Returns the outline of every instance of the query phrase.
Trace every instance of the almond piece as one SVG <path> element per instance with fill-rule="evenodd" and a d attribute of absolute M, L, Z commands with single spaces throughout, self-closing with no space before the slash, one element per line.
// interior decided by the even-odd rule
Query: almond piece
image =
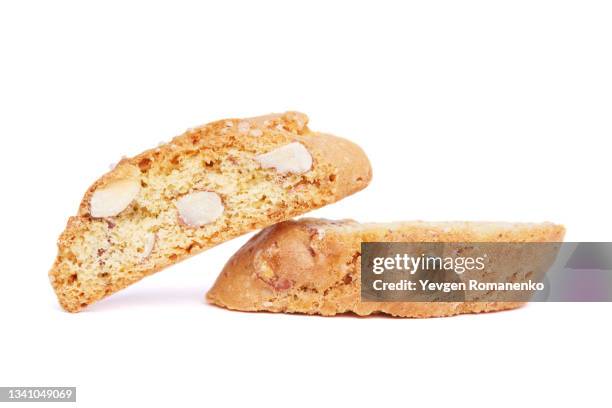
<path fill-rule="evenodd" d="M 90 213 L 92 217 L 99 218 L 108 217 L 117 215 L 127 208 L 139 193 L 141 187 L 139 179 L 122 179 L 111 182 L 104 186 L 95 190 L 90 199 Z"/>
<path fill-rule="evenodd" d="M 291 173 L 300 174 L 309 171 L 312 165 L 312 157 L 306 148 L 300 142 L 294 142 L 278 148 L 267 153 L 256 156 L 256 159 L 260 164 L 262 168 L 275 168 L 280 174 Z"/>
<path fill-rule="evenodd" d="M 251 129 L 249 132 L 249 136 L 255 137 L 259 137 L 263 135 L 263 131 L 261 129 L 255 128 L 256 129 Z"/>
<path fill-rule="evenodd" d="M 219 195 L 213 192 L 205 191 L 200 191 L 188 194 L 180 198 L 175 202 L 179 213 L 180 220 L 185 224 L 192 227 L 198 227 L 212 222 L 221 217 L 224 211 L 224 207 Z"/>
<path fill-rule="evenodd" d="M 240 121 L 238 125 L 238 130 L 240 134 L 244 135 L 248 133 L 250 129 L 251 124 L 247 121 Z"/>
<path fill-rule="evenodd" d="M 143 251 L 141 255 L 141 259 L 146 259 L 151 253 L 155 245 L 156 241 L 156 234 L 149 232 L 145 235 L 144 240 Z"/>

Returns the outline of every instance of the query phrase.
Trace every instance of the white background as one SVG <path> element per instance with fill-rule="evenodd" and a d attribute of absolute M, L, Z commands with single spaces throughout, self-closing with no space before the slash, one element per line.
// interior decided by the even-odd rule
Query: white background
<path fill-rule="evenodd" d="M 78 406 L 233 406 L 523 406 L 535 404 L 592 406 L 609 404 L 610 335 L 610 304 L 536 304 L 506 313 L 423 320 L 343 317 L 331 318 L 231 312 L 205 304 L 204 295 L 230 255 L 249 237 L 237 239 L 145 280 L 77 315 L 60 310 L 46 276 L 56 252 L 56 240 L 89 185 L 122 155 L 134 155 L 193 126 L 221 118 L 249 116 L 293 109 L 309 114 L 311 128 L 345 136 L 360 144 L 370 156 L 375 177 L 367 190 L 309 215 L 365 221 L 451 220 L 553 221 L 567 225 L 567 240 L 610 240 L 610 138 L 612 131 L 612 9 L 609 2 L 578 1 L 318 2 L 223 1 L 213 5 L 181 3 L 55 1 L 5 1 L 0 6 L 0 117 L 2 197 L 2 266 L 0 272 L 0 385 L 78 386 Z"/>

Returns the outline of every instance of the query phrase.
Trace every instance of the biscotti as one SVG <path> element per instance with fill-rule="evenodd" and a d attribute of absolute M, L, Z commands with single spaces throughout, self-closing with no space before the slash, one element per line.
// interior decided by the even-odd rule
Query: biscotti
<path fill-rule="evenodd" d="M 114 169 L 95 182 L 86 192 L 76 216 L 70 218 L 58 241 L 58 254 L 49 276 L 60 303 L 66 310 L 74 312 L 182 259 L 245 233 L 282 221 L 341 199 L 366 187 L 371 179 L 371 169 L 367 157 L 358 146 L 342 138 L 310 131 L 307 126 L 307 116 L 296 112 L 245 119 L 222 120 L 193 129 L 165 144 L 131 158 L 122 160 Z"/>
<path fill-rule="evenodd" d="M 564 227 L 548 223 L 537 224 L 469 222 L 451 222 L 445 223 L 409 222 L 385 224 L 362 224 L 352 221 L 331 221 L 316 219 L 303 219 L 298 221 L 288 221 L 266 228 L 250 240 L 230 259 L 207 295 L 208 302 L 231 309 L 246 311 L 261 311 L 332 315 L 349 312 L 361 315 L 380 313 L 401 317 L 432 317 L 503 310 L 519 307 L 523 302 L 361 302 L 360 280 L 361 276 L 361 242 L 560 242 L 564 235 Z"/>

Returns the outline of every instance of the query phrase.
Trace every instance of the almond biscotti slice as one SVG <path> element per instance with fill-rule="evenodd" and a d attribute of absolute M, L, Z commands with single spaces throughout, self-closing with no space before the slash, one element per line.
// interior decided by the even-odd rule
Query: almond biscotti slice
<path fill-rule="evenodd" d="M 564 227 L 548 223 L 537 224 L 468 222 L 409 222 L 382 224 L 362 224 L 352 221 L 331 221 L 319 219 L 303 219 L 298 221 L 288 221 L 266 228 L 251 239 L 230 259 L 207 295 L 207 299 L 213 304 L 235 310 L 280 312 L 331 315 L 348 312 L 363 315 L 381 313 L 401 317 L 432 317 L 493 311 L 515 308 L 524 303 L 517 302 L 361 302 L 361 242 L 443 242 L 459 243 L 506 242 L 561 242 L 564 235 Z"/>
<path fill-rule="evenodd" d="M 310 131 L 307 126 L 307 116 L 296 112 L 245 119 L 222 120 L 190 130 L 166 144 L 120 162 L 116 167 L 93 184 L 86 193 L 75 217 L 71 217 L 58 242 L 59 253 L 49 275 L 60 303 L 66 310 L 74 312 L 184 258 L 253 230 L 282 221 L 341 199 L 366 187 L 371 179 L 371 169 L 368 159 L 358 146 L 342 138 Z"/>

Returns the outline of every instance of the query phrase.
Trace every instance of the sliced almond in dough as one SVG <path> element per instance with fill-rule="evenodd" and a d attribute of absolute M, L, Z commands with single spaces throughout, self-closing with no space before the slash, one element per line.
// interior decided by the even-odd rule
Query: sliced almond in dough
<path fill-rule="evenodd" d="M 203 191 L 199 191 L 184 196 L 177 200 L 176 205 L 181 221 L 188 226 L 195 227 L 199 227 L 215 221 L 223 214 L 224 208 L 223 204 L 219 195 L 213 192 Z"/>
<path fill-rule="evenodd" d="M 124 179 L 111 182 L 103 187 L 96 189 L 90 199 L 90 213 L 92 217 L 97 218 L 109 217 L 117 215 L 127 208 L 139 193 L 141 187 L 139 179 Z"/>
<path fill-rule="evenodd" d="M 256 157 L 257 160 L 263 168 L 275 168 L 280 174 L 290 173 L 299 174 L 304 173 L 310 170 L 312 166 L 312 157 L 308 150 L 300 142 L 293 142 Z"/>

